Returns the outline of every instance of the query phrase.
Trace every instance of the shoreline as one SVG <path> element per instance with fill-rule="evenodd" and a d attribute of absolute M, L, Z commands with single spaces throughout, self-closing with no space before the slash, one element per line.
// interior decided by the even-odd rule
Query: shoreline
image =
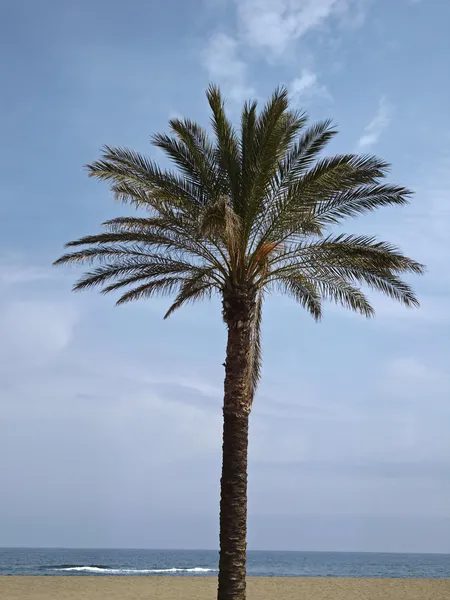
<path fill-rule="evenodd" d="M 42 576 L 22 575 L 20 576 L 0 576 L 0 598 L 7 600 L 105 600 L 149 600 L 149 598 L 160 600 L 214 600 L 216 596 L 217 582 L 216 577 L 210 576 L 78 576 Z M 383 579 L 341 578 L 253 577 L 247 578 L 247 592 L 248 600 L 298 600 L 302 598 L 322 600 L 448 600 L 450 596 L 450 579 Z"/>

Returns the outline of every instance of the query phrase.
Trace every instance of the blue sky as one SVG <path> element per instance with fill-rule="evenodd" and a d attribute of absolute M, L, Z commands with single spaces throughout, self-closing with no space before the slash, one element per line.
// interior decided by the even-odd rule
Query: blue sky
<path fill-rule="evenodd" d="M 1 484 L 0 545 L 216 548 L 221 436 L 221 402 L 225 335 L 218 302 L 185 309 L 163 323 L 164 300 L 115 308 L 113 297 L 69 292 L 78 270 L 50 268 L 67 240 L 98 231 L 102 221 L 130 210 L 114 203 L 106 186 L 87 179 L 82 165 L 98 157 L 102 143 L 129 146 L 164 160 L 148 143 L 151 133 L 166 130 L 169 117 L 182 114 L 206 124 L 208 119 L 204 90 L 210 80 L 221 84 L 234 119 L 244 98 L 264 98 L 280 83 L 288 85 L 293 102 L 315 118 L 333 117 L 342 131 L 329 150 L 375 152 L 393 163 L 391 179 L 417 191 L 411 206 L 347 223 L 346 231 L 375 234 L 398 244 L 409 254 L 429 267 L 427 277 L 413 280 L 423 307 L 412 312 L 376 296 L 377 319 L 369 322 L 331 306 L 319 326 L 286 298 L 270 297 L 265 309 L 263 381 L 252 412 L 249 490 L 249 546 L 254 548 L 450 552 L 450 332 L 449 293 L 450 88 L 448 78 L 450 4 L 444 0 L 221 0 L 111 1 L 3 0 L 1 28 L 0 295 L 0 473 Z"/>

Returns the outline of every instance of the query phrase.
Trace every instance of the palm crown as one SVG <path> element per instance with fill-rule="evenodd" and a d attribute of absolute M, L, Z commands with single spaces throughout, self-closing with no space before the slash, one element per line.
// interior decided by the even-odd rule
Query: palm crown
<path fill-rule="evenodd" d="M 252 338 L 253 366 L 252 375 L 254 387 L 259 379 L 261 305 L 264 293 L 279 290 L 292 296 L 318 320 L 322 316 L 322 299 L 332 300 L 366 316 L 373 315 L 373 308 L 361 289 L 361 285 L 377 290 L 409 306 L 418 304 L 413 291 L 400 277 L 404 272 L 422 273 L 423 266 L 403 255 L 395 246 L 372 237 L 330 233 L 329 229 L 345 219 L 388 205 L 401 205 L 409 202 L 410 190 L 382 182 L 390 165 L 374 156 L 346 154 L 321 159 L 320 153 L 337 132 L 328 120 L 309 125 L 305 114 L 289 110 L 287 92 L 283 87 L 277 90 L 258 115 L 256 102 L 244 104 L 239 132 L 234 129 L 225 113 L 223 100 L 217 87 L 209 86 L 207 96 L 212 113 L 213 139 L 197 124 L 187 119 L 170 120 L 172 135 L 158 134 L 152 137 L 153 144 L 165 151 L 179 171 L 162 170 L 151 160 L 134 151 L 122 148 L 105 147 L 102 158 L 88 166 L 90 176 L 109 181 L 117 198 L 147 211 L 146 216 L 116 218 L 104 223 L 105 232 L 69 242 L 68 247 L 85 246 L 61 257 L 56 263 L 98 263 L 97 267 L 85 274 L 75 285 L 76 291 L 99 285 L 104 293 L 122 289 L 118 304 L 157 294 L 175 294 L 166 317 L 187 302 L 241 287 L 252 293 L 255 307 Z"/>

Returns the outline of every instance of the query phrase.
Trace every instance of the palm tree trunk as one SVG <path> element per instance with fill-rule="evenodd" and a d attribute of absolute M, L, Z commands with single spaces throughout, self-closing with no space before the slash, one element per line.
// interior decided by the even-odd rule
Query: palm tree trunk
<path fill-rule="evenodd" d="M 246 545 L 247 523 L 247 468 L 249 416 L 251 405 L 249 381 L 250 371 L 250 358 L 251 326 L 255 311 L 254 295 L 245 288 L 235 288 L 224 295 L 223 308 L 223 316 L 228 328 L 227 353 L 225 367 L 224 402 L 223 411 L 223 448 L 220 511 L 220 547 L 218 589 L 218 600 L 246 600 Z"/>

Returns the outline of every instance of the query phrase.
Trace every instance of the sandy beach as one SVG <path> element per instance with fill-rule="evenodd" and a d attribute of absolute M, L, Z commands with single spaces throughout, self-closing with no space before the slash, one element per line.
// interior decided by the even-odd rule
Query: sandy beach
<path fill-rule="evenodd" d="M 216 578 L 210 577 L 50 577 L 23 576 L 19 577 L 3 576 L 0 580 L 0 599 L 5 600 L 106 600 L 215 600 Z M 450 600 L 450 580 L 425 579 L 362 579 L 312 578 L 248 578 L 248 600 Z"/>

